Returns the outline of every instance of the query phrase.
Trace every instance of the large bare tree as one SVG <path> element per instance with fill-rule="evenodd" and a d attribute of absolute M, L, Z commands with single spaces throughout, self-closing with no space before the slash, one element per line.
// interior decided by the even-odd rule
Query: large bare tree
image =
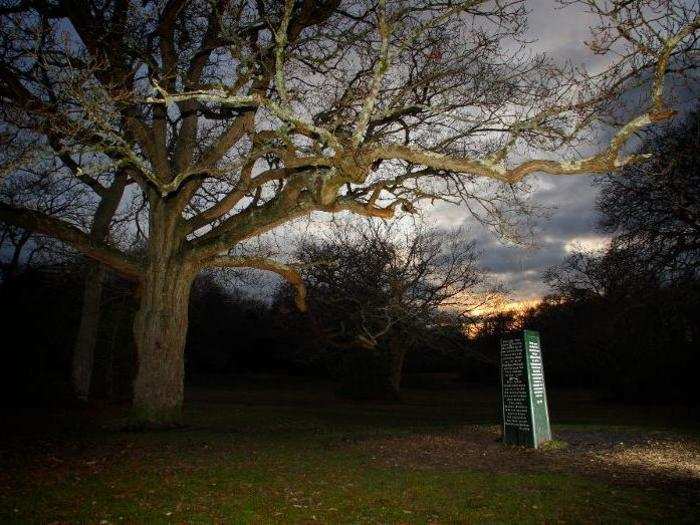
<path fill-rule="evenodd" d="M 178 417 L 183 391 L 183 349 L 187 324 L 187 301 L 192 279 L 204 266 L 251 267 L 277 272 L 297 285 L 299 306 L 304 304 L 303 284 L 293 266 L 246 253 L 245 242 L 294 219 L 318 212 L 342 212 L 389 218 L 400 208 L 410 212 L 421 202 L 461 202 L 484 221 L 504 231 L 517 217 L 518 201 L 513 196 L 521 180 L 533 173 L 568 175 L 607 172 L 639 160 L 624 148 L 637 131 L 673 115 L 663 94 L 666 76 L 692 69 L 700 20 L 692 1 L 577 1 L 601 19 L 589 46 L 607 65 L 592 72 L 530 52 L 526 1 L 350 0 L 178 0 L 133 2 L 129 0 L 1 0 L 0 83 L 3 137 L 13 137 L 12 152 L 1 173 L 13 173 L 17 166 L 59 159 L 67 170 L 99 195 L 121 173 L 140 187 L 130 196 L 144 201 L 147 243 L 142 257 L 136 257 L 77 226 L 29 209 L 0 204 L 0 219 L 63 240 L 99 262 L 139 282 L 141 304 L 134 327 L 139 363 L 134 389 L 135 413 L 146 422 L 157 423 Z M 583 139 L 606 130 L 611 138 L 588 155 L 575 154 Z M 644 88 L 648 94 L 632 113 L 619 110 L 628 92 Z"/>

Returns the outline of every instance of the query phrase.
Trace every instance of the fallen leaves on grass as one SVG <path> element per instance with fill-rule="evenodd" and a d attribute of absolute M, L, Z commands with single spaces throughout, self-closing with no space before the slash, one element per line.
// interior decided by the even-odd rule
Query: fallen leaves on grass
<path fill-rule="evenodd" d="M 539 450 L 505 445 L 499 442 L 500 426 L 467 426 L 455 432 L 368 439 L 356 445 L 383 466 L 408 468 L 472 469 L 501 474 L 516 473 L 558 472 L 584 475 L 616 484 L 643 486 L 655 485 L 682 484 L 692 489 L 700 489 L 700 444 L 669 433 L 658 433 L 572 430 L 568 429 L 560 431 L 557 437 L 566 442 L 567 447 L 551 447 Z"/>
<path fill-rule="evenodd" d="M 611 451 L 599 453 L 596 457 L 604 462 L 608 462 L 626 467 L 636 467 L 655 471 L 676 477 L 684 477 L 700 479 L 700 445 L 677 439 L 672 441 L 666 440 L 650 440 L 646 443 L 626 447 L 622 446 Z"/>

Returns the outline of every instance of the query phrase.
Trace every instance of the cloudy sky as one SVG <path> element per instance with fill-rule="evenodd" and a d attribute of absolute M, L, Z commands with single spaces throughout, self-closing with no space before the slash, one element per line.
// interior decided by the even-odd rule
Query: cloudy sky
<path fill-rule="evenodd" d="M 549 209 L 548 218 L 536 219 L 536 232 L 533 246 L 507 246 L 469 217 L 464 209 L 442 206 L 425 212 L 430 221 L 446 227 L 465 226 L 476 239 L 483 254 L 482 262 L 511 292 L 511 299 L 516 302 L 538 299 L 548 290 L 541 279 L 541 273 L 548 267 L 562 262 L 569 253 L 578 247 L 585 249 L 596 249 L 605 247 L 608 238 L 596 230 L 596 224 L 599 217 L 595 209 L 595 202 L 598 191 L 594 183 L 596 176 L 561 177 L 537 175 L 530 179 L 533 189 L 531 199 L 538 205 Z M 590 28 L 596 21 L 587 13 L 569 8 L 563 10 L 550 0 L 528 1 L 528 6 L 532 11 L 529 17 L 531 36 L 537 39 L 536 49 L 559 59 L 570 59 L 576 63 L 585 63 L 593 68 L 591 52 L 584 46 L 584 41 L 591 38 Z M 684 96 L 685 101 L 694 98 L 689 96 Z"/>
<path fill-rule="evenodd" d="M 575 248 L 594 249 L 604 247 L 608 237 L 596 231 L 597 214 L 594 205 L 597 192 L 591 177 L 573 177 L 561 178 L 538 176 L 531 197 L 537 204 L 550 208 L 548 216 L 536 219 L 536 231 L 531 245 L 518 246 L 508 245 L 469 218 L 461 208 L 441 208 L 426 212 L 428 216 L 445 227 L 465 226 L 477 241 L 482 254 L 481 262 L 511 293 L 511 298 L 515 301 L 532 300 L 541 297 L 548 290 L 541 280 L 542 271 L 548 267 L 560 263 Z"/>
<path fill-rule="evenodd" d="M 595 230 L 597 216 L 594 206 L 597 189 L 593 186 L 593 177 L 557 177 L 536 175 L 531 181 L 533 188 L 531 199 L 537 204 L 549 209 L 548 218 L 536 219 L 536 233 L 533 246 L 508 246 L 469 217 L 464 209 L 444 206 L 425 211 L 430 220 L 446 227 L 465 226 L 478 241 L 479 248 L 483 253 L 482 264 L 512 292 L 512 299 L 516 301 L 536 299 L 546 293 L 546 287 L 541 280 L 541 272 L 549 266 L 560 263 L 575 245 L 580 244 L 586 247 L 601 247 L 607 239 Z M 540 0 L 527 3 L 532 10 L 529 18 L 531 35 L 537 39 L 537 49 L 562 59 L 569 58 L 578 63 L 590 61 L 590 53 L 585 47 L 583 42 L 591 37 L 589 28 L 593 21 L 585 12 L 557 9 L 554 2 L 549 0 Z"/>

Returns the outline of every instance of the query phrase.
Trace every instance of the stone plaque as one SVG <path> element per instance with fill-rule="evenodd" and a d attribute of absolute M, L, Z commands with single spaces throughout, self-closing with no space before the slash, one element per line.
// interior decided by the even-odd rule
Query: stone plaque
<path fill-rule="evenodd" d="M 551 439 L 551 433 L 539 336 L 537 332 L 526 330 L 518 334 L 501 340 L 501 385 L 503 432 L 503 442 L 509 444 L 524 445 L 536 448 L 541 444 Z"/>

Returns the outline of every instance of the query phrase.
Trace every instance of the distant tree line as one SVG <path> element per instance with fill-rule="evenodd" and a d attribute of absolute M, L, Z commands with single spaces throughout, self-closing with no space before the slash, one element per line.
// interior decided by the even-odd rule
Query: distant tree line
<path fill-rule="evenodd" d="M 295 252 L 299 270 L 307 283 L 309 310 L 303 313 L 296 308 L 297 291 L 291 286 L 283 286 L 267 301 L 241 293 L 219 272 L 204 272 L 195 280 L 189 300 L 190 321 L 184 361 L 188 380 L 200 383 L 212 380 L 213 376 L 267 372 L 298 374 L 337 380 L 340 394 L 363 398 L 398 398 L 403 371 L 455 371 L 466 346 L 463 328 L 474 308 L 494 301 L 498 295 L 478 266 L 478 252 L 460 231 L 400 230 L 385 223 L 364 223 L 338 226 L 324 239 L 299 241 Z M 72 360 L 81 324 L 81 313 L 77 307 L 84 298 L 84 275 L 92 268 L 83 258 L 69 253 L 61 260 L 47 253 L 40 263 L 19 265 L 0 286 L 0 302 L 8 313 L 2 318 L 7 330 L 24 335 L 7 354 L 9 363 L 4 383 L 11 405 L 71 398 Z M 136 358 L 131 328 L 140 292 L 132 282 L 109 272 L 103 277 L 95 333 L 95 351 L 88 397 L 95 399 L 124 400 L 130 397 Z"/>

